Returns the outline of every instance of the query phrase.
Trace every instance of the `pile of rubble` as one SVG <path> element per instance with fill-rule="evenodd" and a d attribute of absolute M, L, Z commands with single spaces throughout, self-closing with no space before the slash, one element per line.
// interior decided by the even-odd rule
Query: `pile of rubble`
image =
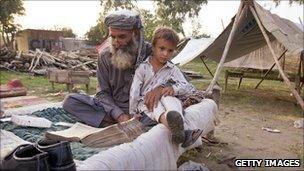
<path fill-rule="evenodd" d="M 6 49 L 0 49 L 0 67 L 10 70 L 17 71 L 34 73 L 42 75 L 46 74 L 48 69 L 53 69 L 55 68 L 60 69 L 80 71 L 88 71 L 93 74 L 96 73 L 97 65 L 97 53 L 89 50 L 83 49 L 75 51 L 71 51 L 67 52 L 67 51 L 54 52 L 50 53 L 36 49 L 36 51 L 29 51 L 26 53 L 17 52 Z"/>

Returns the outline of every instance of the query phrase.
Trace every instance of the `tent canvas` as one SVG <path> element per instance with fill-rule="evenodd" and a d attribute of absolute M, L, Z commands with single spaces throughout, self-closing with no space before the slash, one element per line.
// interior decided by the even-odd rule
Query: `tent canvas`
<path fill-rule="evenodd" d="M 274 62 L 271 56 L 271 53 L 256 22 L 252 13 L 248 10 L 246 10 L 239 24 L 240 25 L 237 30 L 233 40 L 225 62 L 225 66 L 241 68 L 268 69 L 272 66 Z M 285 59 L 284 70 L 291 73 L 297 72 L 300 60 L 300 53 L 303 48 L 303 31 L 294 22 L 282 18 L 265 10 L 259 5 L 255 3 L 256 8 L 261 20 L 267 23 L 265 26 L 271 34 L 271 38 L 275 53 L 278 55 L 282 54 L 286 47 L 287 51 L 285 55 Z M 212 38 L 190 39 L 186 45 L 176 57 L 172 59 L 172 62 L 181 66 L 200 56 L 205 56 L 215 61 L 219 62 L 233 24 L 235 17 L 234 17 L 229 25 L 225 29 L 216 39 Z M 274 69 L 277 69 L 276 65 Z"/>
<path fill-rule="evenodd" d="M 241 57 L 231 61 L 224 64 L 225 67 L 239 68 L 244 69 L 251 68 L 249 69 L 267 70 L 271 68 L 274 63 L 272 56 L 271 58 L 271 53 L 268 47 L 267 46 L 263 46 L 263 47 Z M 282 58 L 283 57 L 280 61 L 281 66 L 283 67 L 285 72 L 290 73 L 297 73 L 300 61 L 300 56 L 299 54 L 293 55 L 288 52 L 284 53 L 285 52 L 285 48 L 276 40 L 271 43 L 274 48 L 276 54 L 280 55 L 283 54 Z M 273 70 L 277 70 L 278 69 L 275 65 L 273 69 Z"/>
<path fill-rule="evenodd" d="M 299 55 L 303 48 L 303 32 L 292 22 L 290 20 L 284 19 L 264 9 L 258 4 L 254 1 L 254 6 L 259 17 L 263 25 L 267 31 L 269 37 L 271 41 L 276 40 L 284 46 L 288 51 L 289 55 Z M 253 15 L 249 9 L 243 11 L 245 12 L 240 17 L 239 22 L 235 32 L 236 32 L 234 36 L 225 61 L 228 62 L 241 57 L 250 53 L 267 45 L 261 31 Z M 226 43 L 234 21 L 236 17 L 234 17 L 231 22 L 220 35 L 216 38 L 214 42 L 203 51 L 200 55 L 204 55 L 218 62 L 220 61 Z"/>
<path fill-rule="evenodd" d="M 189 62 L 199 55 L 203 51 L 214 41 L 214 38 L 205 38 L 197 39 L 191 38 L 187 43 L 186 45 L 179 54 L 172 59 L 172 62 L 177 65 L 181 66 Z"/>
<path fill-rule="evenodd" d="M 288 86 L 299 103 L 303 110 L 304 108 L 304 102 L 287 77 L 279 63 L 278 58 L 281 54 L 277 54 L 278 50 L 274 47 L 273 47 L 271 42 L 276 41 L 281 44 L 284 48 L 288 50 L 288 54 L 296 56 L 299 56 L 303 50 L 303 32 L 293 22 L 279 17 L 262 8 L 259 4 L 252 0 L 242 0 L 238 12 L 231 22 L 215 40 L 196 57 L 204 56 L 217 62 L 219 62 L 219 64 L 214 77 L 206 91 L 211 91 L 219 77 L 221 69 L 222 69 L 224 62 L 228 62 L 241 57 L 259 49 L 267 45 L 270 51 L 271 56 L 275 62 L 284 81 Z"/>

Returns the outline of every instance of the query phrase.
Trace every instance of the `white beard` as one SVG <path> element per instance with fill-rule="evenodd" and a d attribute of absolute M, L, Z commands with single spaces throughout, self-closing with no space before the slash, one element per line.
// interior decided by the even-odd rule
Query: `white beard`
<path fill-rule="evenodd" d="M 133 37 L 131 41 L 131 42 L 123 48 L 117 49 L 111 45 L 113 44 L 111 42 L 110 45 L 110 51 L 112 55 L 111 58 L 111 64 L 115 67 L 122 70 L 128 69 L 133 67 L 136 59 L 137 58 L 136 54 L 138 47 L 138 43 Z M 112 41 L 110 38 L 110 42 Z"/>

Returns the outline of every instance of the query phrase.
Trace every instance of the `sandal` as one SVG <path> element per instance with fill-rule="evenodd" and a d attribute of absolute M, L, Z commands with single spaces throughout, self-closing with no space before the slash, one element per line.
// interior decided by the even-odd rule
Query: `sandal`
<path fill-rule="evenodd" d="M 185 137 L 184 124 L 183 119 L 181 115 L 181 114 L 176 111 L 169 111 L 166 117 L 168 125 L 172 135 L 172 142 L 176 144 L 180 144 L 184 142 L 185 141 Z"/>
<path fill-rule="evenodd" d="M 203 130 L 197 129 L 193 130 L 186 130 L 185 133 L 185 140 L 181 146 L 184 148 L 188 147 L 196 142 L 199 137 L 200 137 L 203 132 Z"/>

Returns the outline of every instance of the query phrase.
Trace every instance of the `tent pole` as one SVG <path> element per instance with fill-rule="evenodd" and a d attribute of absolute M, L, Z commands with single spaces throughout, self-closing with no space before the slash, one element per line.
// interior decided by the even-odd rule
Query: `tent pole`
<path fill-rule="evenodd" d="M 279 70 L 280 75 L 284 78 L 283 79 L 288 86 L 294 96 L 299 104 L 304 111 L 304 104 L 303 100 L 299 94 L 292 85 L 290 81 L 286 76 L 280 65 L 278 60 L 272 47 L 271 44 L 270 40 L 258 16 L 256 12 L 252 6 L 249 6 L 250 10 L 255 18 L 260 29 L 261 30 L 264 37 L 271 52 L 273 58 Z"/>
<path fill-rule="evenodd" d="M 263 82 L 266 77 L 274 67 L 276 64 L 275 62 L 271 67 L 264 75 L 260 81 L 256 86 L 255 89 L 257 89 L 262 82 Z M 286 49 L 278 59 L 279 61 L 283 56 L 283 54 L 284 56 L 287 51 Z"/>
<path fill-rule="evenodd" d="M 242 0 L 235 18 L 234 21 L 233 25 L 231 30 L 226 44 L 220 61 L 216 70 L 215 75 L 212 80 L 207 89 L 206 92 L 207 93 L 211 92 L 216 82 L 219 78 L 220 73 L 226 58 L 233 38 L 235 34 L 236 29 L 238 25 L 240 17 L 242 16 L 244 9 L 243 0 Z"/>
<path fill-rule="evenodd" d="M 301 94 L 301 90 L 304 82 L 304 51 L 302 51 L 300 57 L 300 62 L 298 70 L 298 83 L 296 84 L 297 88 L 296 89 L 299 93 L 300 94 Z"/>
<path fill-rule="evenodd" d="M 201 57 L 200 55 L 200 58 L 202 61 L 204 65 L 205 66 L 209 73 L 212 77 L 213 79 L 214 76 L 209 68 L 205 62 L 202 55 Z M 216 80 L 216 84 L 219 85 L 219 84 Z"/>
<path fill-rule="evenodd" d="M 300 61 L 298 69 L 298 72 L 296 76 L 295 77 L 295 87 L 296 91 L 300 94 L 300 90 L 301 78 L 301 59 Z"/>
<path fill-rule="evenodd" d="M 302 84 L 301 88 L 304 84 L 304 50 L 302 50 L 301 54 L 300 61 L 302 65 L 302 74 L 303 76 L 301 78 L 301 86 Z"/>

